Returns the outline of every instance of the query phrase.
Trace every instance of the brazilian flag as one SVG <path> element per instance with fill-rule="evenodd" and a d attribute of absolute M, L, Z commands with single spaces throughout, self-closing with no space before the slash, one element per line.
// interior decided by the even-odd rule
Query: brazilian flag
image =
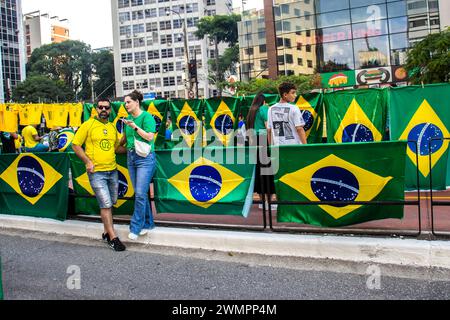
<path fill-rule="evenodd" d="M 19 155 L 2 155 L 0 158 L 0 214 L 20 215 L 43 218 L 48 218 L 60 220 L 65 220 L 68 207 L 68 190 L 69 156 L 65 153 L 23 153 Z"/>
<path fill-rule="evenodd" d="M 201 145 L 202 141 L 202 124 L 203 100 L 195 99 L 193 100 L 172 100 L 169 107 L 172 123 L 173 140 L 178 139 L 180 140 L 172 142 L 179 143 L 184 147 L 192 148 L 194 145 Z"/>
<path fill-rule="evenodd" d="M 283 146 L 279 148 L 279 169 L 275 177 L 275 182 L 277 197 L 281 201 L 404 201 L 404 175 L 406 142 L 380 142 L 373 143 L 335 144 L 295 146 Z M 403 206 L 343 205 L 310 205 L 306 206 L 278 205 L 278 221 L 283 223 L 290 222 L 314 225 L 324 227 L 338 227 L 356 224 L 373 220 L 392 218 L 403 218 Z"/>
<path fill-rule="evenodd" d="M 205 101 L 205 130 L 212 130 L 216 139 L 224 146 L 228 146 L 233 143 L 232 139 L 234 138 L 235 130 L 237 130 L 238 126 L 240 110 L 240 100 L 237 98 L 212 98 Z M 211 141 L 211 137 L 207 137 L 207 141 Z"/>
<path fill-rule="evenodd" d="M 164 148 L 165 144 L 165 137 L 166 125 L 168 114 L 168 102 L 165 100 L 147 100 L 143 102 L 143 109 L 152 115 L 154 119 L 156 124 L 155 147 L 158 148 Z"/>
<path fill-rule="evenodd" d="M 123 119 L 128 117 L 128 113 L 126 110 L 124 103 L 120 103 L 114 102 L 112 108 L 115 115 L 109 118 L 114 117 L 113 124 L 116 128 L 118 132 L 119 136 L 120 140 L 125 132 L 125 125 L 123 121 Z"/>
<path fill-rule="evenodd" d="M 72 147 L 72 143 L 75 134 L 73 130 L 69 128 L 65 128 L 58 133 L 57 137 L 58 145 L 57 147 L 59 152 L 73 152 Z"/>
<path fill-rule="evenodd" d="M 70 153 L 70 158 L 73 184 L 75 195 L 75 213 L 80 214 L 95 215 L 99 215 L 100 210 L 94 193 L 91 187 L 87 173 L 85 169 L 85 165 L 74 153 Z M 134 196 L 134 191 L 127 167 L 127 160 L 125 154 L 116 155 L 116 160 L 118 165 L 119 185 L 119 198 L 130 198 Z M 118 200 L 117 204 L 114 206 L 113 215 L 132 215 L 134 210 L 134 200 Z M 80 196 L 91 196 L 91 198 L 79 197 Z"/>
<path fill-rule="evenodd" d="M 299 108 L 305 123 L 304 129 L 306 134 L 308 144 L 321 143 L 323 134 L 323 121 L 324 117 L 323 110 L 323 95 L 320 93 L 310 93 L 298 96 L 294 104 Z"/>
<path fill-rule="evenodd" d="M 240 103 L 241 105 L 240 112 L 245 122 L 247 117 L 247 116 L 252 105 L 254 99 L 256 95 L 252 95 L 250 96 L 245 96 L 241 97 L 241 101 Z M 277 94 L 264 94 L 265 100 L 268 105 L 271 106 L 279 102 L 281 97 Z"/>
<path fill-rule="evenodd" d="M 85 122 L 92 118 L 93 118 L 99 115 L 98 114 L 93 104 L 87 103 L 86 102 L 83 106 L 83 122 Z"/>
<path fill-rule="evenodd" d="M 443 140 L 450 137 L 450 111 L 449 107 L 450 95 L 450 84 L 438 84 L 436 85 L 416 86 L 392 88 L 389 95 L 390 125 L 391 136 L 393 140 L 408 140 L 406 172 L 406 185 L 409 190 L 418 190 L 416 173 L 418 167 L 420 174 L 420 189 L 429 189 L 430 164 L 433 171 L 433 190 L 445 190 L 446 186 L 450 186 L 450 163 L 448 159 L 449 140 Z M 416 159 L 418 154 L 418 165 Z"/>
<path fill-rule="evenodd" d="M 368 89 L 366 90 L 349 90 L 330 93 L 325 94 L 324 101 L 326 110 L 327 122 L 326 121 L 328 142 L 335 143 L 360 142 L 365 142 L 382 141 L 386 127 L 386 95 L 385 90 L 379 89 Z"/>
<path fill-rule="evenodd" d="M 219 215 L 237 215 L 247 217 L 251 208 L 254 183 L 255 162 L 249 150 L 256 152 L 254 148 L 208 148 L 202 148 L 163 150 L 157 152 L 157 169 L 155 179 L 155 199 L 157 211 L 161 213 L 173 213 Z"/>

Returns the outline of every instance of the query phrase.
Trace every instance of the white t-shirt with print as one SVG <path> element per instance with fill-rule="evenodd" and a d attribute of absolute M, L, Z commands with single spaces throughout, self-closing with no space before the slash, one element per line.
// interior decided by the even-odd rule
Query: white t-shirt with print
<path fill-rule="evenodd" d="M 268 128 L 272 130 L 272 140 L 274 145 L 285 145 L 302 144 L 302 143 L 295 127 L 304 127 L 305 122 L 302 116 L 299 108 L 294 105 L 287 103 L 279 103 L 274 105 L 269 109 L 268 118 Z"/>

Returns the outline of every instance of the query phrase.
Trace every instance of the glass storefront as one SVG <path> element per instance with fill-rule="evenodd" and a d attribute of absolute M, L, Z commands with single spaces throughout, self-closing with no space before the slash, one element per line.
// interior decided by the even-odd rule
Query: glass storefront
<path fill-rule="evenodd" d="M 274 12 L 279 74 L 307 74 L 329 72 L 401 65 L 405 63 L 407 49 L 430 33 L 440 32 L 438 5 L 438 0 L 274 0 Z M 264 11 L 255 11 L 243 15 L 243 20 L 239 27 L 242 71 L 246 72 L 246 78 L 254 78 L 257 74 L 268 76 L 263 69 L 267 62 L 267 53 L 259 50 L 260 46 L 266 44 L 266 39 L 260 37 L 262 32 L 265 36 Z"/>

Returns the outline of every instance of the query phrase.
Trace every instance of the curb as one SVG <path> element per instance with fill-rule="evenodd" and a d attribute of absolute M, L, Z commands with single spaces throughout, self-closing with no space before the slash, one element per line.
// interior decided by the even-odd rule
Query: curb
<path fill-rule="evenodd" d="M 433 267 L 450 269 L 450 242 L 444 241 L 430 241 L 410 239 L 394 239 L 316 235 L 300 235 L 231 231 L 223 231 L 158 227 L 146 236 L 138 238 L 134 243 L 147 245 L 227 252 L 233 252 L 262 255 L 337 260 L 364 263 L 387 264 L 418 267 Z M 45 233 L 86 238 L 98 240 L 104 228 L 101 223 L 74 221 L 61 222 L 49 219 L 0 215 L 0 229 L 17 229 Z M 128 227 L 123 225 L 114 225 L 119 236 L 127 244 Z"/>

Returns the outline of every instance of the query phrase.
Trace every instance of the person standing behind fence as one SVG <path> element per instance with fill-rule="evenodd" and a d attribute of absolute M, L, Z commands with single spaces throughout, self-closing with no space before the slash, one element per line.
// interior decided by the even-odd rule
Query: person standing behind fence
<path fill-rule="evenodd" d="M 124 100 L 127 111 L 130 115 L 124 122 L 126 126 L 125 134 L 122 139 L 120 145 L 127 147 L 127 159 L 128 169 L 135 193 L 135 206 L 130 225 L 129 239 L 136 240 L 140 234 L 142 237 L 155 227 L 151 208 L 148 196 L 151 181 L 155 172 L 156 164 L 156 157 L 154 151 L 154 139 L 156 131 L 156 123 L 152 115 L 142 110 L 141 105 L 143 98 L 142 94 L 138 91 L 134 91 L 126 96 Z M 145 157 L 138 155 L 135 146 L 135 140 L 138 140 L 151 146 L 150 153 Z"/>
<path fill-rule="evenodd" d="M 40 142 L 43 138 L 38 135 L 37 128 L 36 130 L 37 125 L 28 125 L 22 130 L 22 134 L 25 144 L 25 151 L 28 152 L 32 153 L 39 152 L 46 152 L 50 149 L 49 148 Z"/>
<path fill-rule="evenodd" d="M 96 196 L 101 212 L 101 216 L 104 226 L 104 232 L 101 238 L 115 251 L 124 251 L 126 248 L 117 236 L 113 224 L 112 208 L 117 203 L 119 182 L 115 152 L 119 142 L 118 132 L 116 128 L 109 120 L 111 109 L 111 104 L 109 100 L 105 99 L 99 99 L 97 106 L 98 118 L 91 119 L 84 123 L 78 130 L 74 138 L 72 147 L 77 156 L 85 163 L 87 172 L 91 186 Z M 81 147 L 85 144 L 85 150 Z"/>
<path fill-rule="evenodd" d="M 296 87 L 294 84 L 285 82 L 279 86 L 279 92 L 281 99 L 279 103 L 274 105 L 269 109 L 268 118 L 268 135 L 269 143 L 276 146 L 280 145 L 284 145 L 307 144 L 306 135 L 304 128 L 305 124 L 299 108 L 292 104 L 295 100 L 297 95 L 296 92 Z"/>
<path fill-rule="evenodd" d="M 255 177 L 255 183 L 254 192 L 260 196 L 261 202 L 263 193 L 270 197 L 275 194 L 274 177 L 273 175 L 268 176 L 262 174 L 261 167 L 270 168 L 267 134 L 267 124 L 269 108 L 265 100 L 264 94 L 260 93 L 255 96 L 249 112 L 247 116 L 246 125 L 247 132 L 249 137 L 250 145 L 258 147 Z M 263 208 L 261 204 L 259 208 Z"/>

